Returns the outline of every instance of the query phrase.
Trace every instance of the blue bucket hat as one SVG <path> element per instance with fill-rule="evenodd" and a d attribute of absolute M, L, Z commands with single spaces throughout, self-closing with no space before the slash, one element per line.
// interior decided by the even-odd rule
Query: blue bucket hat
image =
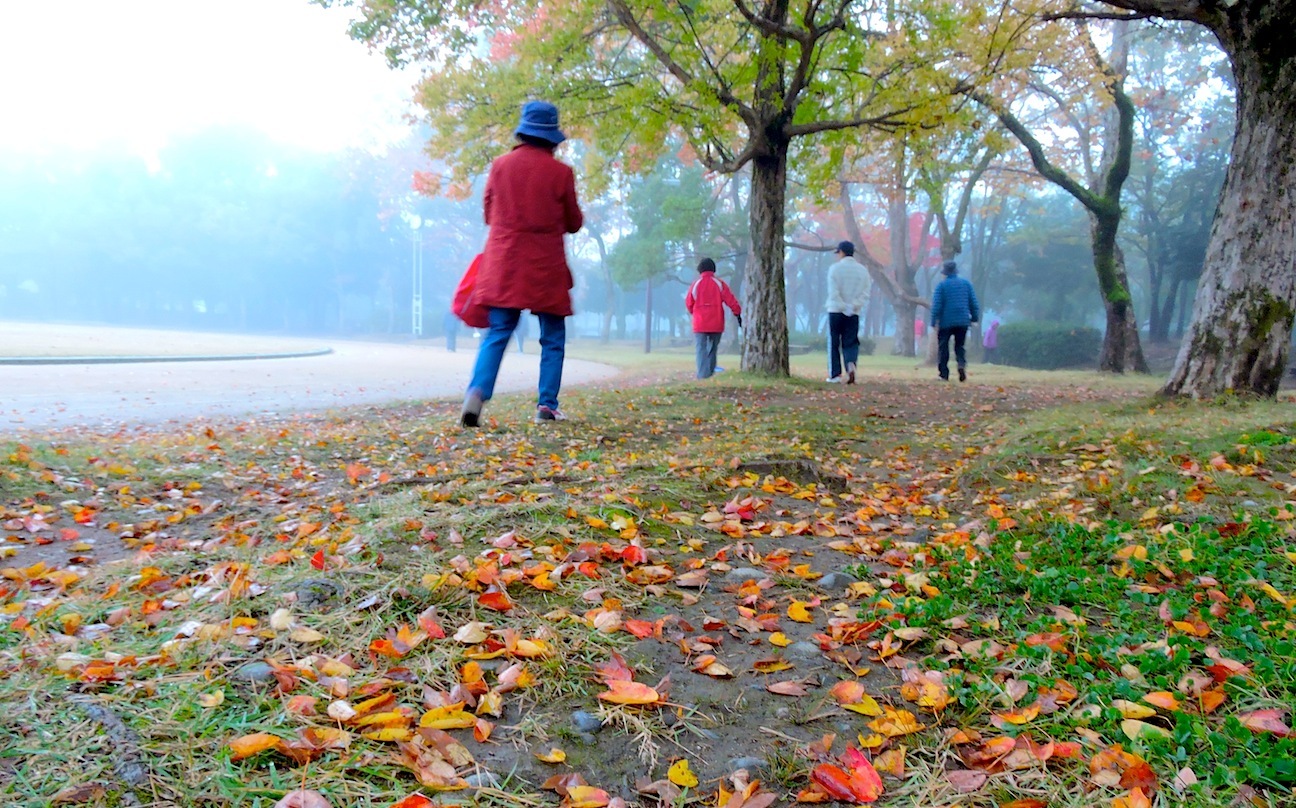
<path fill-rule="evenodd" d="M 520 124 L 515 131 L 515 135 L 526 135 L 544 140 L 556 145 L 561 143 L 567 138 L 558 127 L 558 110 L 553 104 L 543 101 L 530 101 L 523 105 Z"/>

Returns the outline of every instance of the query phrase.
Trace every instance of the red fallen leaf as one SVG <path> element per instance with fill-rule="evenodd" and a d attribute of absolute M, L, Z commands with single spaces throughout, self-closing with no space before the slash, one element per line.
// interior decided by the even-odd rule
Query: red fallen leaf
<path fill-rule="evenodd" d="M 324 550 L 320 549 L 315 554 L 311 556 L 310 563 L 312 567 L 318 570 L 324 570 L 326 565 Z"/>
<path fill-rule="evenodd" d="M 656 628 L 654 623 L 648 621 L 637 619 L 630 619 L 623 622 L 623 627 L 627 632 L 640 639 L 645 639 L 654 635 Z"/>
<path fill-rule="evenodd" d="M 850 778 L 843 770 L 833 764 L 820 764 L 811 772 L 811 780 L 828 794 L 833 799 L 845 802 L 855 802 L 855 796 L 850 786 Z"/>
<path fill-rule="evenodd" d="M 513 608 L 513 604 L 504 591 L 492 591 L 483 593 L 478 598 L 478 603 L 485 607 L 496 611 L 507 612 Z"/>
<path fill-rule="evenodd" d="M 1147 795 L 1153 794 L 1158 787 L 1157 776 L 1148 763 L 1142 760 L 1125 770 L 1120 777 L 1119 786 L 1127 790 L 1140 789 Z"/>
<path fill-rule="evenodd" d="M 643 547 L 632 544 L 621 550 L 620 556 L 623 563 L 627 565 L 633 566 L 645 563 L 648 559 L 647 553 Z"/>
<path fill-rule="evenodd" d="M 880 776 L 868 758 L 858 749 L 850 748 L 844 753 L 844 759 L 851 769 L 850 776 L 851 787 L 857 798 L 864 802 L 873 802 L 883 793 L 883 784 Z"/>
<path fill-rule="evenodd" d="M 608 662 L 594 665 L 595 672 L 606 682 L 614 680 L 622 680 L 629 681 L 633 680 L 633 672 L 619 653 L 613 652 L 612 659 Z"/>
<path fill-rule="evenodd" d="M 1253 732 L 1267 732 L 1283 737 L 1293 737 L 1292 729 L 1287 726 L 1284 720 L 1287 710 L 1272 708 L 1253 711 L 1238 715 L 1238 719 L 1242 724 Z"/>
<path fill-rule="evenodd" d="M 429 798 L 421 794 L 416 792 L 391 805 L 389 808 L 433 808 L 436 804 Z"/>

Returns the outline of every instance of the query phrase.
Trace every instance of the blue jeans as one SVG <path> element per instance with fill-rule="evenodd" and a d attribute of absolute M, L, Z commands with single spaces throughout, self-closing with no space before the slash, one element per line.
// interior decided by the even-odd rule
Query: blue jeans
<path fill-rule="evenodd" d="M 479 393 L 484 402 L 492 398 L 499 370 L 511 337 L 520 319 L 521 309 L 490 308 L 489 328 L 480 346 L 469 387 Z M 559 315 L 536 313 L 540 326 L 540 339 L 541 353 L 539 374 L 538 405 L 558 409 L 558 395 L 560 390 L 565 352 L 565 318 Z"/>
<path fill-rule="evenodd" d="M 718 348 L 722 337 L 722 333 L 695 333 L 696 375 L 698 379 L 710 378 L 714 373 L 716 369 Z"/>
<path fill-rule="evenodd" d="M 834 378 L 840 376 L 846 366 L 857 364 L 860 344 L 858 332 L 859 328 L 859 316 L 830 311 L 828 315 L 829 337 L 829 377 Z"/>

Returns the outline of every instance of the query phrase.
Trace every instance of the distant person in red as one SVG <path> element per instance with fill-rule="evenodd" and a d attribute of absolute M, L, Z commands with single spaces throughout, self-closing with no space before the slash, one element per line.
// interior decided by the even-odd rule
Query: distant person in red
<path fill-rule="evenodd" d="M 556 159 L 553 152 L 566 138 L 559 128 L 557 107 L 545 101 L 529 101 L 523 106 L 520 123 L 515 132 L 519 144 L 492 163 L 484 193 L 484 214 L 489 233 L 473 295 L 475 301 L 490 307 L 489 328 L 482 340 L 461 413 L 461 423 L 467 427 L 477 427 L 484 402 L 490 401 L 503 357 L 523 310 L 530 310 L 539 320 L 541 350 L 536 421 L 566 420 L 558 401 L 565 355 L 565 318 L 573 313 L 570 292 L 574 282 L 566 259 L 564 235 L 578 232 L 584 221 L 577 199 L 573 169 Z"/>
<path fill-rule="evenodd" d="M 701 259 L 697 269 L 700 277 L 690 286 L 685 298 L 686 309 L 692 316 L 696 354 L 696 374 L 698 379 L 710 378 L 716 370 L 718 348 L 725 326 L 724 306 L 729 306 L 740 328 L 742 324 L 740 305 L 727 284 L 716 276 L 716 264 L 710 257 Z"/>

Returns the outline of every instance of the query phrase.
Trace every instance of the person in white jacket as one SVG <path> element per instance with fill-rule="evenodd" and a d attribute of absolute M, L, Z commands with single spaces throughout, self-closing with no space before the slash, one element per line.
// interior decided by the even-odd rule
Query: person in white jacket
<path fill-rule="evenodd" d="M 868 301 L 871 283 L 867 269 L 854 258 L 855 246 L 851 241 L 841 241 L 835 252 L 838 260 L 830 266 L 828 273 L 828 291 L 826 307 L 828 318 L 829 383 L 855 384 L 859 350 L 859 314 Z"/>

